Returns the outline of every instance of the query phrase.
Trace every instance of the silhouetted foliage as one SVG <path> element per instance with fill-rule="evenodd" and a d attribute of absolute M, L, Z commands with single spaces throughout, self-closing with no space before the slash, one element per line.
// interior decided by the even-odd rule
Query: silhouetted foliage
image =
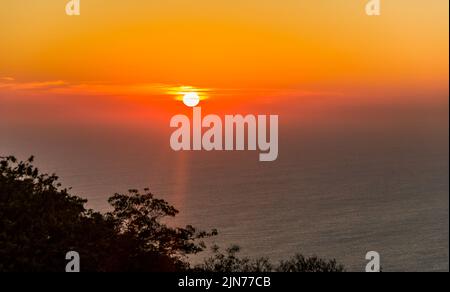
<path fill-rule="evenodd" d="M 154 194 L 149 193 L 149 189 L 145 189 L 145 194 L 140 194 L 138 190 L 130 190 L 128 194 L 116 194 L 107 201 L 114 207 L 114 211 L 106 214 L 106 216 L 109 221 L 114 223 L 117 234 L 124 236 L 130 236 L 139 240 L 139 250 L 159 253 L 169 256 L 174 259 L 182 260 L 185 256 L 198 253 L 202 251 L 206 248 L 205 243 L 200 239 L 216 235 L 218 231 L 214 230 L 208 233 L 204 231 L 197 231 L 194 227 L 189 225 L 184 228 L 172 228 L 160 222 L 167 217 L 174 217 L 178 214 L 178 210 L 168 204 L 166 201 L 154 198 Z"/>
<path fill-rule="evenodd" d="M 293 257 L 293 258 L 286 261 L 282 261 L 276 269 L 277 272 L 328 272 L 326 273 L 333 272 L 344 272 L 345 270 L 344 266 L 337 263 L 336 260 L 327 260 L 321 259 L 316 256 L 311 257 L 307 258 L 302 255 L 298 254 Z"/>
<path fill-rule="evenodd" d="M 205 260 L 202 264 L 196 266 L 195 270 L 199 272 L 281 272 L 344 272 L 345 268 L 334 260 L 323 260 L 315 256 L 308 258 L 301 255 L 297 255 L 286 261 L 282 261 L 277 265 L 272 264 L 267 258 L 259 258 L 253 259 L 246 257 L 239 257 L 240 248 L 237 246 L 232 246 L 227 249 L 225 253 L 220 252 L 219 247 L 215 246 L 213 248 L 213 255 Z"/>
<path fill-rule="evenodd" d="M 230 273 L 235 272 L 269 272 L 273 271 L 273 267 L 267 258 L 252 259 L 245 257 L 239 257 L 238 254 L 240 251 L 240 246 L 233 245 L 226 249 L 226 253 L 220 252 L 220 248 L 217 246 L 212 246 L 213 255 L 205 260 L 202 264 L 196 266 L 195 269 L 198 272 L 226 272 Z"/>
<path fill-rule="evenodd" d="M 33 165 L 33 157 L 24 162 L 11 157 L 0 157 L 0 271 L 64 271 L 66 263 L 65 256 L 68 251 L 76 251 L 80 254 L 82 271 L 110 272 L 115 271 L 164 272 L 186 271 L 227 272 L 257 272 L 280 271 L 294 272 L 311 271 L 343 271 L 343 267 L 332 261 L 327 261 L 316 258 L 306 259 L 300 255 L 275 267 L 266 258 L 252 259 L 238 257 L 239 247 L 230 247 L 224 255 L 215 246 L 213 256 L 205 260 L 203 264 L 191 269 L 187 256 L 201 252 L 207 247 L 202 240 L 218 234 L 216 230 L 209 232 L 199 231 L 190 225 L 183 228 L 172 228 L 163 223 L 165 219 L 176 216 L 179 212 L 163 200 L 157 199 L 145 188 L 143 195 L 137 190 L 130 190 L 128 194 L 115 194 L 108 200 L 113 208 L 111 212 L 104 214 L 85 208 L 86 200 L 69 194 L 69 190 L 61 188 L 56 175 L 41 174 Z"/>
<path fill-rule="evenodd" d="M 115 210 L 105 215 L 84 208 L 85 200 L 71 195 L 57 183 L 58 177 L 54 175 L 40 174 L 37 168 L 32 166 L 33 158 L 25 162 L 19 162 L 13 156 L 0 159 L 0 271 L 65 271 L 65 254 L 73 249 L 81 254 L 83 271 L 175 271 L 187 269 L 188 265 L 185 256 L 203 251 L 205 244 L 196 240 L 214 235 L 216 231 L 210 233 L 198 232 L 192 225 L 185 228 L 170 228 L 160 222 L 163 218 L 175 216 L 178 212 L 166 202 L 155 198 L 147 191 L 142 195 L 134 189 L 128 194 L 115 194 L 109 201 Z"/>

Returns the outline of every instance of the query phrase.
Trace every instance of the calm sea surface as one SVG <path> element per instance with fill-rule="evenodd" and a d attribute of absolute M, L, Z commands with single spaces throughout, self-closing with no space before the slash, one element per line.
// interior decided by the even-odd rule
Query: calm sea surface
<path fill-rule="evenodd" d="M 381 254 L 384 271 L 445 271 L 449 269 L 449 192 L 448 111 L 421 111 L 416 109 L 411 113 L 402 113 L 400 121 L 390 123 L 389 118 L 399 114 L 389 113 L 379 117 L 357 114 L 343 120 L 336 116 L 328 123 L 313 126 L 307 123 L 280 123 L 280 158 L 274 163 L 259 163 L 257 153 L 241 152 L 220 153 L 216 152 L 174 153 L 169 149 L 169 129 L 157 130 L 149 126 L 90 124 L 50 125 L 46 123 L 24 123 L 0 118 L 0 154 L 14 154 L 21 158 L 36 154 L 36 164 L 45 171 L 58 173 L 65 186 L 73 186 L 73 193 L 89 199 L 89 207 L 103 211 L 108 209 L 107 198 L 115 192 L 124 192 L 131 188 L 149 187 L 159 197 L 164 198 L 181 211 L 173 224 L 190 224 L 205 229 L 218 228 L 220 235 L 213 241 L 223 247 L 232 244 L 241 245 L 244 255 L 268 257 L 275 261 L 288 257 L 298 252 L 336 259 L 346 265 L 350 270 L 363 271 L 366 263 L 364 254 L 373 250 Z"/>

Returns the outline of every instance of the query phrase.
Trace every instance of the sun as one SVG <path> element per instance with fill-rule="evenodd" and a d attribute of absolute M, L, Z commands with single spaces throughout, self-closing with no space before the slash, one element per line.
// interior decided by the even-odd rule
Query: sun
<path fill-rule="evenodd" d="M 199 95 L 195 92 L 188 92 L 190 93 L 186 93 L 183 97 L 183 102 L 186 106 L 190 107 L 194 107 L 198 105 L 200 101 L 200 99 Z"/>
<path fill-rule="evenodd" d="M 211 89 L 194 87 L 192 86 L 176 86 L 172 87 L 168 87 L 164 90 L 166 94 L 174 96 L 174 99 L 178 101 L 182 101 L 186 106 L 191 107 L 195 107 L 201 102 L 199 101 L 205 100 L 209 98 L 209 94 L 211 91 Z"/>

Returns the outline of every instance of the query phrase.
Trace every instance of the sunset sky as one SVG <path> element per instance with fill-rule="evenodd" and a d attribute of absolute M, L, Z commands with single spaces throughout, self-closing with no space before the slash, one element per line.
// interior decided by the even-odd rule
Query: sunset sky
<path fill-rule="evenodd" d="M 87 207 L 104 212 L 112 211 L 107 199 L 111 194 L 149 187 L 156 197 L 164 199 L 181 211 L 180 216 L 166 221 L 175 226 L 193 225 L 200 230 L 218 229 L 220 235 L 212 240 L 224 249 L 235 244 L 243 247 L 243 256 L 270 258 L 275 264 L 298 253 L 333 259 L 356 271 L 364 271 L 367 251 L 380 251 L 383 271 L 448 271 L 449 123 L 449 0 L 381 0 L 381 16 L 367 16 L 365 8 L 369 0 L 81 0 L 81 16 L 67 16 L 65 7 L 69 0 L 0 0 L 0 158 L 12 155 L 23 161 L 33 155 L 41 173 L 56 173 L 70 193 L 89 200 Z M 224 151 L 212 151 L 199 143 L 211 129 L 193 113 L 215 114 L 214 143 L 222 137 Z M 186 133 L 182 138 L 197 151 L 177 151 L 170 139 L 176 131 Z M 277 159 L 260 162 L 265 130 Z M 230 115 L 250 115 L 246 127 L 224 122 Z M 178 128 L 170 119 L 185 114 Z M 17 202 L 8 194 L 5 202 Z M 254 151 L 253 141 L 258 141 L 258 151 Z M 183 97 L 190 97 L 191 104 L 183 102 Z M 253 121 L 258 132 L 251 132 Z M 94 238 L 87 233 L 86 242 Z M 40 247 L 39 254 L 46 255 Z"/>
<path fill-rule="evenodd" d="M 382 1 L 382 16 L 370 17 L 365 14 L 365 0 L 325 0 L 305 1 L 297 0 L 275 1 L 271 0 L 221 1 L 200 0 L 142 1 L 138 0 L 118 1 L 107 0 L 81 1 L 81 16 L 70 17 L 65 14 L 65 0 L 2 0 L 0 14 L 0 97 L 23 96 L 100 96 L 107 99 L 113 96 L 134 100 L 157 102 L 176 99 L 183 90 L 180 86 L 190 86 L 212 100 L 238 100 L 243 103 L 266 98 L 269 102 L 285 97 L 293 99 L 327 97 L 329 102 L 340 102 L 345 99 L 364 101 L 446 103 L 448 99 L 448 38 L 449 4 L 448 0 L 406 0 Z"/>

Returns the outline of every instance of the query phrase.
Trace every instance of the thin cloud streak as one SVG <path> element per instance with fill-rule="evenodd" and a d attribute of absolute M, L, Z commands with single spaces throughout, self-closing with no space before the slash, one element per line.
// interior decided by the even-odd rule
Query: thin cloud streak
<path fill-rule="evenodd" d="M 159 97 L 170 96 L 177 100 L 187 92 L 197 92 L 205 98 L 215 97 L 216 98 L 226 98 L 239 96 L 262 97 L 274 96 L 283 97 L 326 96 L 338 96 L 342 94 L 338 92 L 320 91 L 304 90 L 296 88 L 283 89 L 257 88 L 234 88 L 230 89 L 218 88 L 206 88 L 188 85 L 181 85 L 152 83 L 130 84 L 91 83 L 72 83 L 61 80 L 46 81 L 20 82 L 11 77 L 0 77 L 0 93 L 17 92 L 29 92 L 38 94 L 48 94 L 66 96 L 110 96 L 147 97 L 145 96 Z"/>

